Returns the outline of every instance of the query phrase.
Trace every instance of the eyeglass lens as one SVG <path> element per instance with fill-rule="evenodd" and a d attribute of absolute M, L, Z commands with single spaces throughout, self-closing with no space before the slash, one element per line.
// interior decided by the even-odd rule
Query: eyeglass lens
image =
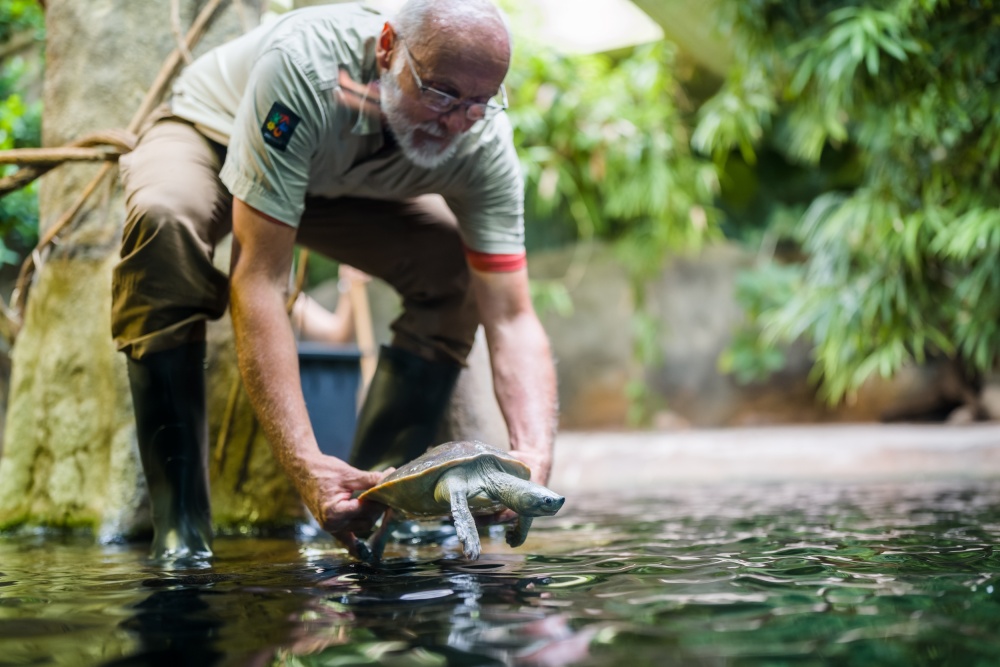
<path fill-rule="evenodd" d="M 424 85 L 415 68 L 409 49 L 402 43 L 409 68 L 421 92 L 421 100 L 425 106 L 439 113 L 446 113 L 452 111 L 455 107 L 460 105 L 465 106 L 465 115 L 467 119 L 475 121 L 492 117 L 506 108 L 506 100 L 502 85 L 500 91 L 489 103 L 479 103 L 463 102 L 451 95 Z"/>

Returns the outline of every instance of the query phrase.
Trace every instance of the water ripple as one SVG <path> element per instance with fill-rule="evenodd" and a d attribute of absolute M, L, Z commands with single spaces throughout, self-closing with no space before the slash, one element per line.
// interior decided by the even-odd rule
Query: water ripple
<path fill-rule="evenodd" d="M 168 572 L 146 565 L 145 548 L 30 537 L 0 539 L 0 662 L 102 664 L 116 660 L 155 663 L 170 655 L 177 664 L 633 665 L 992 664 L 1000 651 L 995 629 L 1000 621 L 1000 483 L 683 487 L 653 497 L 572 497 L 558 518 L 536 520 L 529 543 L 511 551 L 499 535 L 484 536 L 484 556 L 474 564 L 460 559 L 459 545 L 391 545 L 386 563 L 376 567 L 351 562 L 330 543 L 237 538 L 218 540 L 218 557 L 210 569 Z"/>

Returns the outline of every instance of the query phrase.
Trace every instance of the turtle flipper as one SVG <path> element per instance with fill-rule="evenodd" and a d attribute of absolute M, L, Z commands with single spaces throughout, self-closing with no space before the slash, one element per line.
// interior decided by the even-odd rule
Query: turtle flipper
<path fill-rule="evenodd" d="M 508 545 L 515 548 L 521 546 L 525 541 L 531 525 L 533 517 L 522 515 L 518 515 L 517 521 L 508 528 L 505 538 Z"/>
<path fill-rule="evenodd" d="M 458 538 L 462 544 L 464 554 L 468 560 L 476 560 L 480 557 L 481 546 L 474 518 L 469 507 L 465 492 L 452 492 L 451 499 L 452 515 Z"/>
<path fill-rule="evenodd" d="M 472 560 L 478 559 L 481 551 L 481 546 L 475 522 L 468 504 L 466 479 L 457 471 L 442 476 L 434 495 L 439 498 L 447 497 L 451 508 L 451 513 L 457 536 L 463 546 L 463 552 L 467 559 Z"/>

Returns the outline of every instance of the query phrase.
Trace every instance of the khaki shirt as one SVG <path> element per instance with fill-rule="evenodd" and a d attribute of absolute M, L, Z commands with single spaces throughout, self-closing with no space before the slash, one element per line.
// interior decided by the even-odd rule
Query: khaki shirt
<path fill-rule="evenodd" d="M 454 158 L 434 169 L 421 168 L 408 161 L 395 145 L 385 145 L 379 114 L 366 114 L 343 101 L 354 94 L 341 86 L 344 75 L 363 86 L 378 79 L 374 47 L 386 18 L 372 10 L 352 3 L 298 9 L 204 55 L 185 69 L 173 87 L 171 113 L 195 124 L 205 135 L 229 147 L 220 178 L 234 196 L 263 213 L 292 226 L 298 226 L 307 195 L 334 198 L 346 196 L 399 200 L 430 193 L 441 194 L 457 217 L 466 248 L 479 253 L 520 255 L 524 253 L 523 184 L 508 117 L 503 112 L 489 121 L 480 121 L 457 139 L 459 146 Z"/>

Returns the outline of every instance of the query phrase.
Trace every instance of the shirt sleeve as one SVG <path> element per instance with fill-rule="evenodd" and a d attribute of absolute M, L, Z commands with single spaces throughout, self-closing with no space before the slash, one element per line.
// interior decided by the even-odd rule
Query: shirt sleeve
<path fill-rule="evenodd" d="M 255 64 L 235 119 L 226 159 L 219 177 L 232 195 L 257 210 L 293 227 L 297 227 L 304 210 L 312 160 L 325 119 L 324 109 L 309 79 L 286 53 L 274 48 L 261 56 Z"/>
<path fill-rule="evenodd" d="M 471 175 L 465 186 L 445 198 L 457 217 L 469 264 L 478 270 L 496 272 L 519 270 L 526 264 L 524 233 L 523 179 L 518 158 L 513 144 L 512 131 L 506 116 L 502 114 L 490 123 L 488 134 L 481 143 L 484 149 L 476 153 L 473 165 L 469 171 Z"/>

